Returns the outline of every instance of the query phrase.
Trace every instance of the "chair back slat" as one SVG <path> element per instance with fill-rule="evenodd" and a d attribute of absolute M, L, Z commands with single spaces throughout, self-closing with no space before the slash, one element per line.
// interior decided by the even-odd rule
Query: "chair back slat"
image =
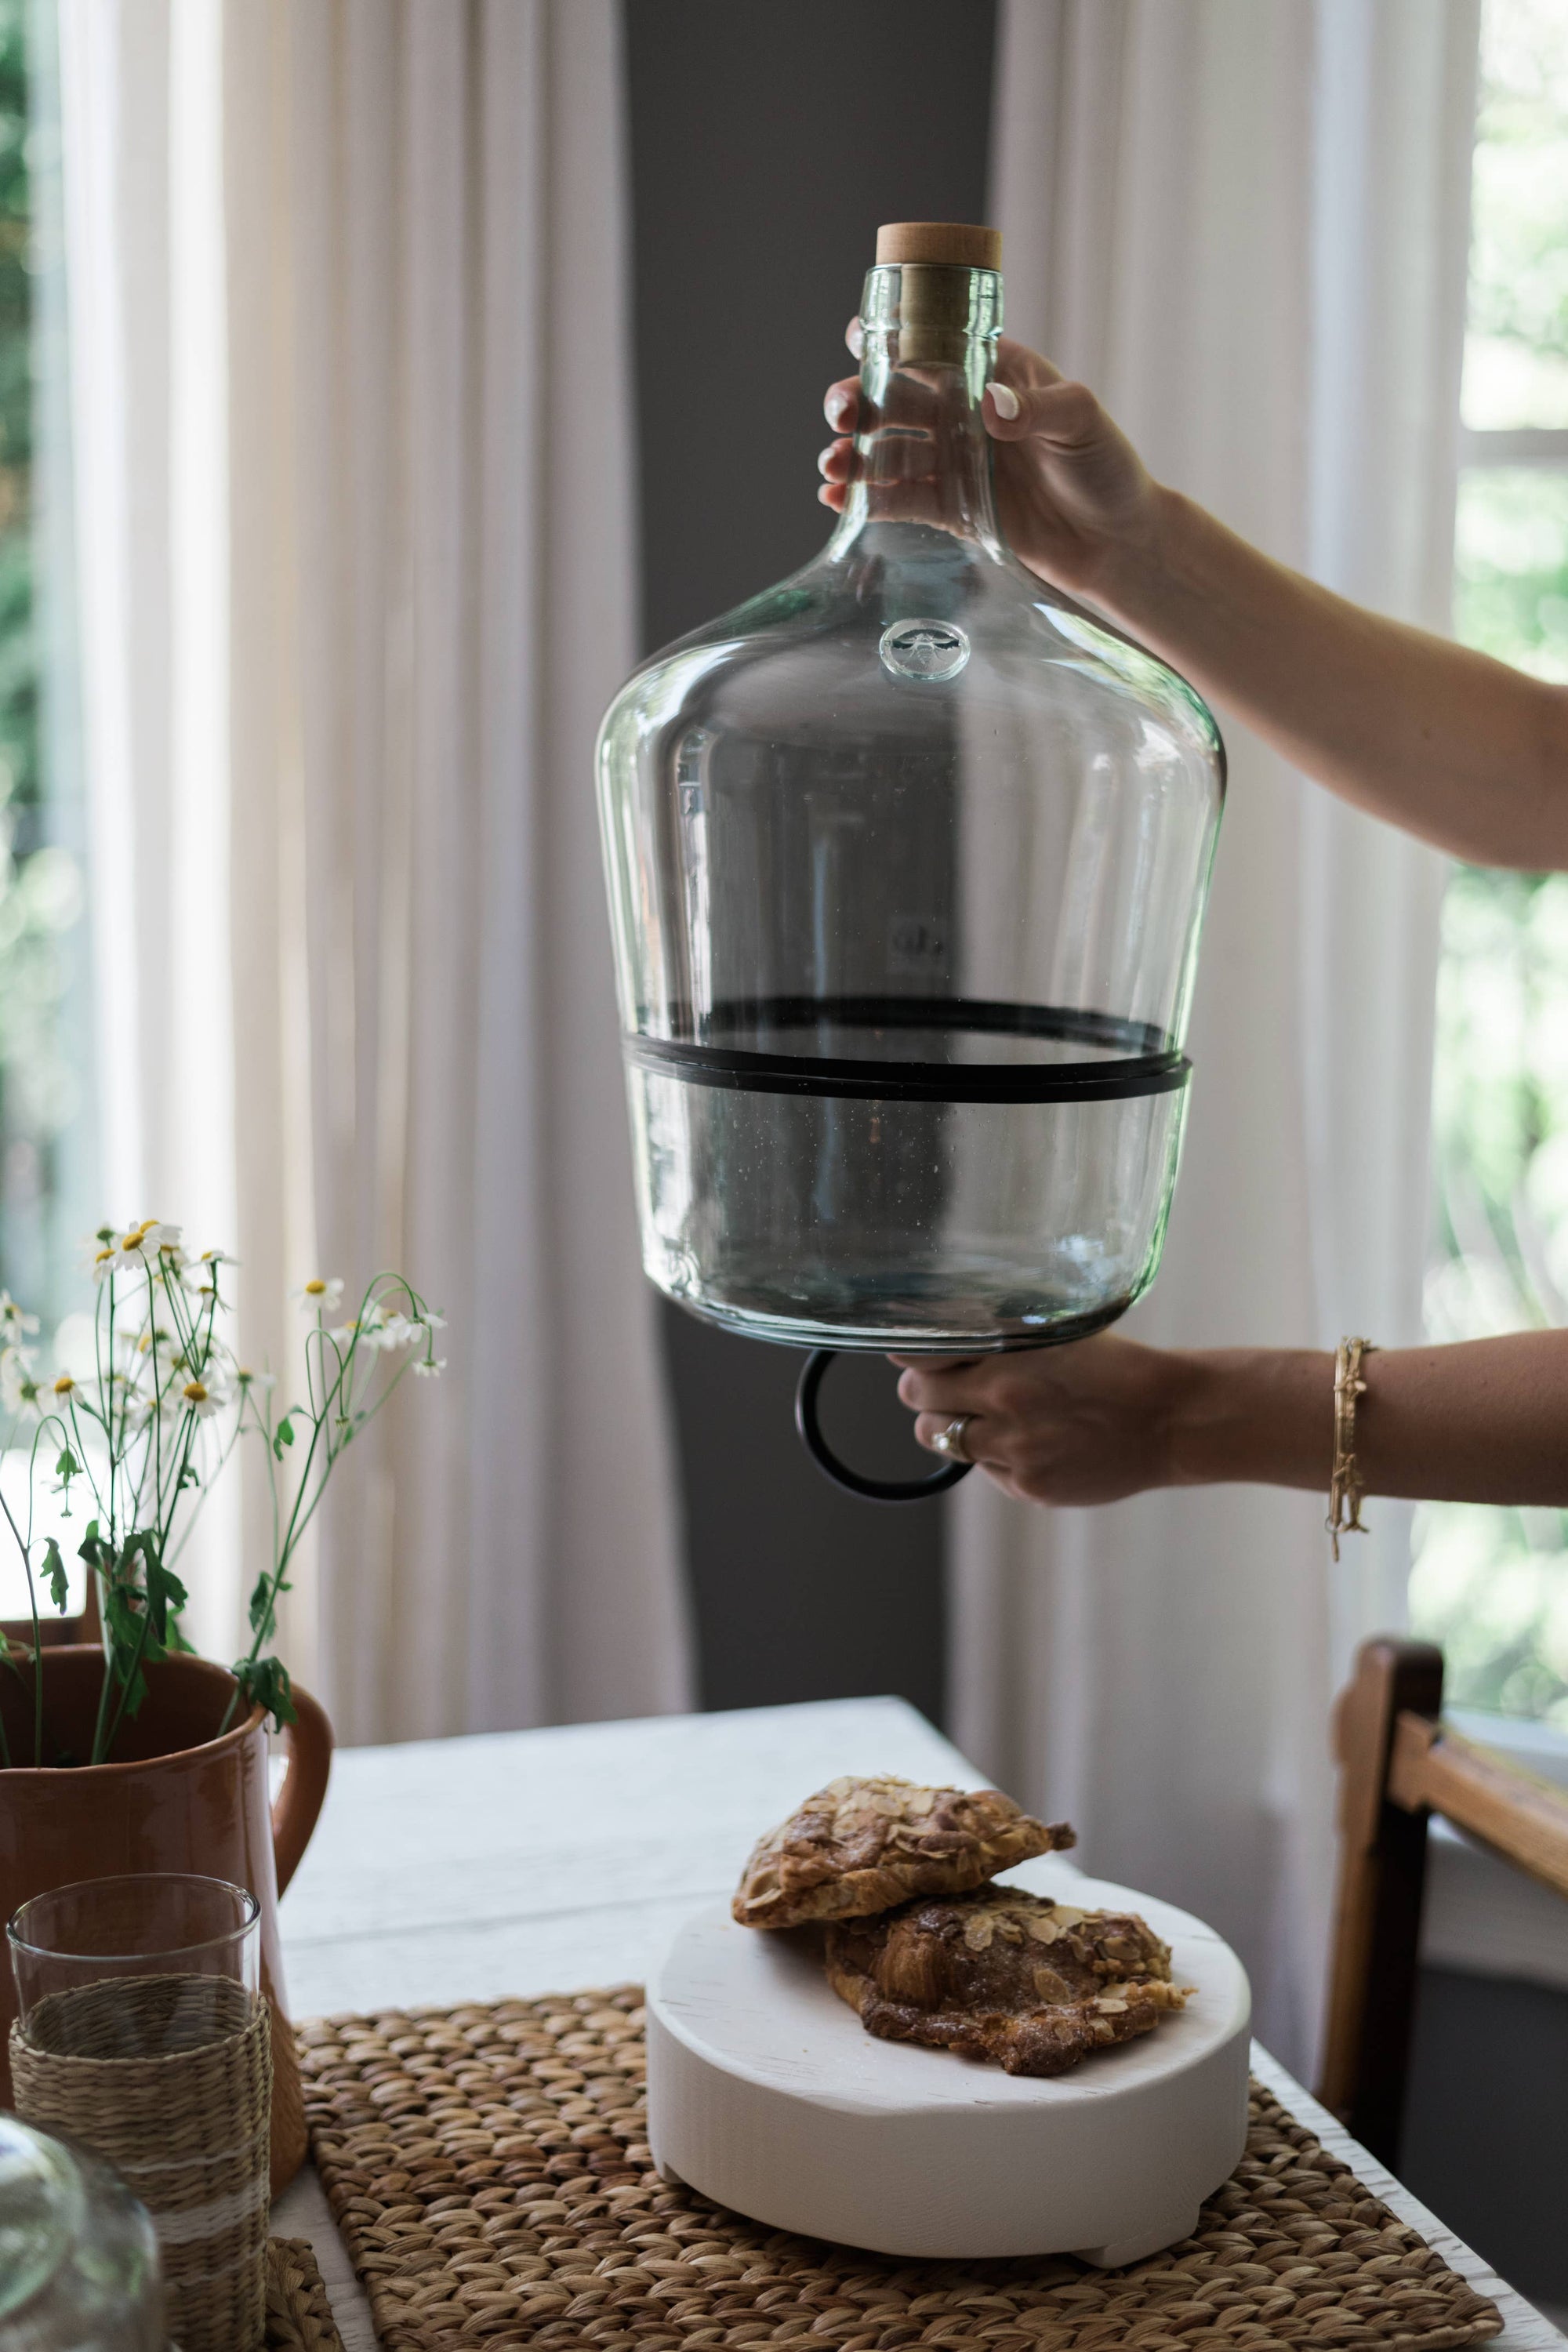
<path fill-rule="evenodd" d="M 1372 2153 L 1396 2170 L 1416 1986 L 1428 1818 L 1435 1811 L 1556 1892 L 1568 1897 L 1568 1794 L 1458 1734 L 1441 1722 L 1442 1653 L 1426 1643 L 1380 1637 L 1363 1644 L 1334 1714 L 1339 1764 L 1339 1867 L 1320 2096 Z"/>
<path fill-rule="evenodd" d="M 1352 1680 L 1340 1696 L 1335 1717 L 1336 1747 L 1342 1769 L 1339 1795 L 1340 1853 L 1329 1991 L 1319 2095 L 1362 2143 L 1392 2167 L 1396 2156 L 1408 2059 L 1426 1859 L 1426 1818 L 1393 1805 L 1386 1791 L 1389 1764 L 1398 1718 L 1405 1711 L 1436 1717 L 1441 1707 L 1442 1654 L 1430 1644 L 1384 1638 L 1362 1645 Z"/>
<path fill-rule="evenodd" d="M 1388 1792 L 1393 1801 L 1409 1812 L 1427 1809 L 1489 1846 L 1556 1893 L 1568 1897 L 1568 1792 L 1501 1759 L 1443 1725 L 1406 1710 L 1398 1717 L 1389 1767 Z"/>

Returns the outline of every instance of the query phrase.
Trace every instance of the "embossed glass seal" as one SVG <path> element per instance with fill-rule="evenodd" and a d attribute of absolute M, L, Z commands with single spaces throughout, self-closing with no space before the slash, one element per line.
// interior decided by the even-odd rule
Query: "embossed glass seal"
<path fill-rule="evenodd" d="M 920 618 L 893 623 L 883 632 L 878 647 L 883 665 L 892 676 L 937 683 L 953 677 L 963 669 L 970 657 L 970 642 L 964 631 L 954 624 L 936 619 Z"/>

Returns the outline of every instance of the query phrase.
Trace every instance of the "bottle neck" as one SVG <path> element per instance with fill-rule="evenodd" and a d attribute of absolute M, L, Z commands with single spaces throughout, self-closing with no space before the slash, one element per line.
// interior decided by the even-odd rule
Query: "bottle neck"
<path fill-rule="evenodd" d="M 1002 283 L 998 273 L 944 264 L 875 268 L 868 274 L 862 301 L 861 406 L 846 505 L 828 551 L 835 557 L 846 555 L 868 530 L 912 526 L 933 529 L 995 552 L 1000 547 L 992 488 L 992 450 L 980 409 L 992 373 L 1002 316 Z"/>

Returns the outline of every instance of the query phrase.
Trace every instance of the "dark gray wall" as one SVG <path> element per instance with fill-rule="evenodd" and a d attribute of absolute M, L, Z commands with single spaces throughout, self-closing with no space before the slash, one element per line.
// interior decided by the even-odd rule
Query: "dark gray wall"
<path fill-rule="evenodd" d="M 1410 2189 L 1527 2298 L 1568 2308 L 1568 1992 L 1428 1968 L 1421 1971 L 1407 2108 L 1398 2171 Z"/>
<path fill-rule="evenodd" d="M 632 149 L 645 646 L 652 650 L 799 566 L 826 538 L 829 519 L 815 497 L 825 386 L 851 367 L 841 339 L 884 219 L 984 219 L 994 15 L 990 0 L 626 0 Z M 665 1335 L 677 1416 L 705 1706 L 725 1706 L 893 1691 L 940 1717 L 942 1677 L 942 1507 L 876 1507 L 837 1492 L 809 1465 L 792 1431 L 795 1352 L 729 1338 L 668 1309 Z M 932 1466 L 912 1444 L 885 1364 L 857 1360 L 836 1367 L 824 1403 L 830 1433 L 871 1471 L 898 1475 Z"/>

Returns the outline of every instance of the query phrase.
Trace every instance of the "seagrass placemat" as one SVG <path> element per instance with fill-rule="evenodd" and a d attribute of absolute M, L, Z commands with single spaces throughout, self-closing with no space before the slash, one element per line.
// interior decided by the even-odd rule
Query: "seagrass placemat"
<path fill-rule="evenodd" d="M 266 2244 L 266 2352 L 344 2352 L 312 2248 L 308 2240 L 270 2237 Z"/>
<path fill-rule="evenodd" d="M 591 2352 L 690 2352 L 769 2346 L 879 2352 L 909 2346 L 984 2347 L 991 2352 L 1169 2352 L 1311 2347 L 1311 2352 L 1440 2352 L 1499 2334 L 1500 2315 L 1256 2083 L 1248 2148 L 1235 2174 L 1205 2206 L 1195 2235 L 1121 2273 L 1100 2273 L 1065 2257 L 925 2263 L 882 2257 L 771 2231 L 658 2178 L 645 2140 L 641 1989 L 626 1987 L 567 1996 L 328 2020 L 300 2030 L 313 2153 L 340 2227 L 368 2292 L 378 2336 L 391 2352 L 458 2352 L 458 2347 L 591 2347 Z"/>

